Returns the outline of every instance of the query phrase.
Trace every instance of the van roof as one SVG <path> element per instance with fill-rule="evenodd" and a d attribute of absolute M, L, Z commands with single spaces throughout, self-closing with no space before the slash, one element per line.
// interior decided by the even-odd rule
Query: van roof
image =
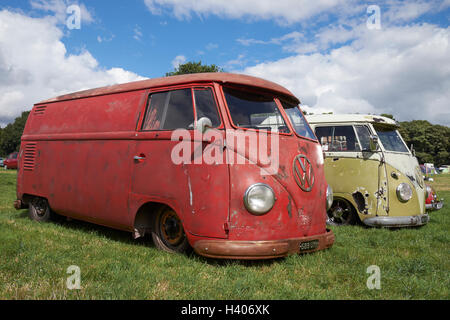
<path fill-rule="evenodd" d="M 127 83 L 108 86 L 82 91 L 72 93 L 60 96 L 36 103 L 35 105 L 52 103 L 62 101 L 89 97 L 108 94 L 152 88 L 183 84 L 203 82 L 211 82 L 228 83 L 263 88 L 276 93 L 288 96 L 300 104 L 300 102 L 289 90 L 273 82 L 259 78 L 241 74 L 226 73 L 221 72 L 217 73 L 201 73 L 181 75 L 144 80 Z"/>
<path fill-rule="evenodd" d="M 319 123 L 340 123 L 363 122 L 367 123 L 367 122 L 387 125 L 396 126 L 398 127 L 399 125 L 396 121 L 390 118 L 385 117 L 376 115 L 352 114 L 322 114 L 320 115 L 307 115 L 306 117 L 308 122 L 312 124 Z"/>

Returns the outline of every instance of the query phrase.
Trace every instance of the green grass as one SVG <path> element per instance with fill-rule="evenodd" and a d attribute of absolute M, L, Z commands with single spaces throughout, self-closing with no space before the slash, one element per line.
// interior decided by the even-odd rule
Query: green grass
<path fill-rule="evenodd" d="M 430 223 L 422 228 L 390 230 L 384 229 L 370 229 L 358 226 L 333 228 L 336 236 L 335 245 L 329 250 L 301 256 L 294 255 L 284 259 L 259 262 L 225 261 L 205 259 L 196 255 L 176 255 L 158 251 L 149 239 L 133 241 L 130 234 L 77 221 L 39 224 L 28 219 L 27 212 L 14 210 L 16 172 L 12 171 L 4 172 L 0 173 L 0 299 L 217 299 L 221 300 L 238 299 L 449 299 L 449 284 L 450 258 L 449 244 L 450 208 L 450 175 L 435 178 L 435 185 L 438 189 L 439 195 L 448 201 L 442 210 L 432 213 Z M 77 265 L 81 270 L 81 290 L 70 290 L 66 289 L 67 267 Z M 365 272 L 370 265 L 378 265 L 381 271 L 381 290 L 369 290 L 365 284 L 369 275 Z"/>

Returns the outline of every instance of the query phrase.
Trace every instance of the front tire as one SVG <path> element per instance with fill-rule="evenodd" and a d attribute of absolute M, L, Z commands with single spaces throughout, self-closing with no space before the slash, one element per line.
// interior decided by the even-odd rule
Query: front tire
<path fill-rule="evenodd" d="M 190 247 L 181 221 L 173 209 L 163 205 L 156 213 L 154 219 L 152 231 L 152 238 L 156 247 L 162 250 L 173 253 L 186 253 Z"/>
<path fill-rule="evenodd" d="M 35 197 L 29 204 L 29 218 L 32 220 L 39 222 L 46 222 L 52 219 L 53 215 L 47 200 L 43 198 L 41 198 Z"/>
<path fill-rule="evenodd" d="M 350 202 L 344 199 L 335 199 L 331 207 L 327 212 L 327 224 L 333 226 L 338 226 L 351 225 L 356 224 L 357 220 L 356 214 L 355 210 Z"/>

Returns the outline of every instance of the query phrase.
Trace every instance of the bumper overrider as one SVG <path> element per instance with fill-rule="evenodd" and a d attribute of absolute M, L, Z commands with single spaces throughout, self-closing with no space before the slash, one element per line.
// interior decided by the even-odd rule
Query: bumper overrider
<path fill-rule="evenodd" d="M 372 227 L 411 227 L 424 225 L 429 222 L 429 214 L 420 214 L 422 215 L 408 216 L 381 216 L 364 219 L 363 222 L 365 224 Z"/>
<path fill-rule="evenodd" d="M 425 206 L 427 211 L 428 210 L 438 210 L 442 209 L 443 205 L 443 201 L 438 201 L 440 202 L 435 202 L 430 204 L 426 204 Z"/>
<path fill-rule="evenodd" d="M 308 253 L 329 248 L 333 245 L 335 238 L 333 232 L 328 230 L 323 234 L 307 237 L 268 241 L 244 241 L 222 240 L 200 240 L 195 243 L 194 247 L 194 251 L 198 254 L 206 257 L 224 259 L 241 259 L 245 260 L 268 259 L 284 257 L 290 254 Z"/>

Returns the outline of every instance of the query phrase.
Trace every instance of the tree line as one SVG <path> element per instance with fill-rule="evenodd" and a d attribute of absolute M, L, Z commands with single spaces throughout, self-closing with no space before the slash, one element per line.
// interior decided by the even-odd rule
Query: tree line
<path fill-rule="evenodd" d="M 446 126 L 432 124 L 425 120 L 415 120 L 399 122 L 400 126 L 399 131 L 409 147 L 413 146 L 417 157 L 420 163 L 433 163 L 437 167 L 450 163 L 450 128 Z M 9 124 L 4 128 L 0 128 L 0 156 L 5 156 L 15 151 L 19 151 L 21 138 L 24 127 L 30 111 L 25 111 L 14 122 Z M 179 66 L 172 71 L 165 74 L 167 76 L 204 72 L 221 72 L 224 70 L 215 65 L 204 65 L 200 62 L 188 62 Z M 380 115 L 394 119 L 393 115 L 387 114 Z"/>

